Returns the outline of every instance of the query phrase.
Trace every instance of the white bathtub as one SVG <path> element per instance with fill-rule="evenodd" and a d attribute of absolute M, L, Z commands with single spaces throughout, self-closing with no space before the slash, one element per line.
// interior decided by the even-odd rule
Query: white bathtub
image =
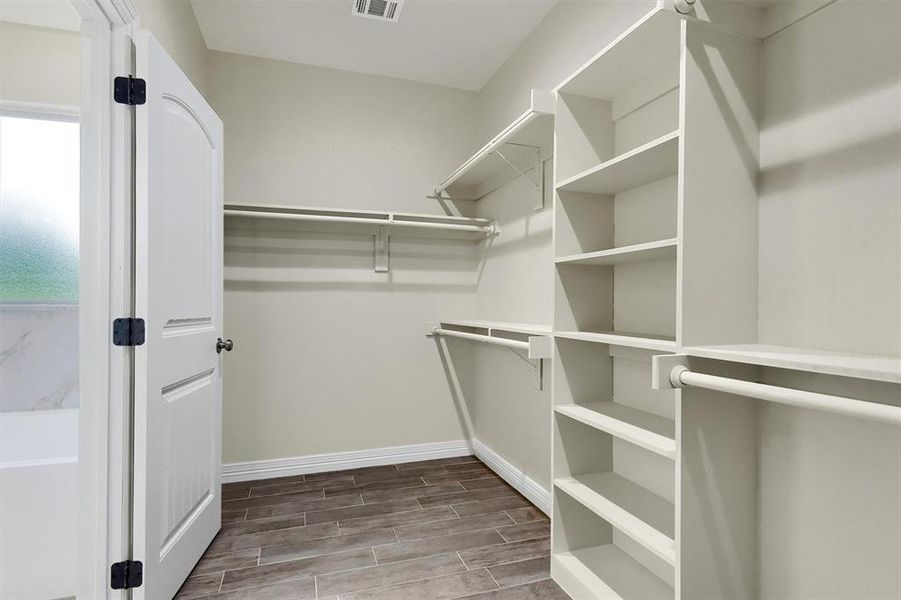
<path fill-rule="evenodd" d="M 75 596 L 76 588 L 77 482 L 78 426 L 78 409 L 0 413 L 0 600 L 44 600 Z"/>

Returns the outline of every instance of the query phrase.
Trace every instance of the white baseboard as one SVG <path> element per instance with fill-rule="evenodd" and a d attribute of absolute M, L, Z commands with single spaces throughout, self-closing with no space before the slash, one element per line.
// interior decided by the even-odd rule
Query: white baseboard
<path fill-rule="evenodd" d="M 477 440 L 473 440 L 473 446 L 475 454 L 482 462 L 546 514 L 550 516 L 551 506 L 551 496 L 549 490 L 545 488 L 529 477 L 521 470 L 513 465 L 486 445 Z"/>
<path fill-rule="evenodd" d="M 546 514 L 550 513 L 551 501 L 550 492 L 479 440 L 458 440 L 447 442 L 431 443 L 307 456 L 224 464 L 222 468 L 222 482 L 226 483 L 359 468 L 469 455 L 474 454 L 493 471 Z"/>
<path fill-rule="evenodd" d="M 469 455 L 473 453 L 473 445 L 467 440 L 452 441 L 344 452 L 277 459 L 231 463 L 222 465 L 222 482 L 226 483 L 350 469 Z"/>

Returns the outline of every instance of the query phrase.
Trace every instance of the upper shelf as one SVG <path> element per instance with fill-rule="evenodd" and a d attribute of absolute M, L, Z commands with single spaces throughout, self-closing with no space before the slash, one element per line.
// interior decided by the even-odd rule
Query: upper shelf
<path fill-rule="evenodd" d="M 659 9 L 644 17 L 597 54 L 556 88 L 558 92 L 585 96 L 607 100 L 613 100 L 631 88 L 638 86 L 653 75 L 666 74 L 677 78 L 679 72 L 681 37 L 681 18 L 674 11 Z"/>
<path fill-rule="evenodd" d="M 678 171 L 678 159 L 679 131 L 673 131 L 621 155 L 575 175 L 557 185 L 557 190 L 608 195 L 613 195 L 668 176 L 675 175 Z"/>
<path fill-rule="evenodd" d="M 521 174 L 536 167 L 541 158 L 541 148 L 550 148 L 553 138 L 553 115 L 556 103 L 554 92 L 532 89 L 529 109 L 522 114 L 433 189 L 433 197 L 449 197 L 453 199 L 478 200 L 505 183 L 501 178 L 505 173 L 517 171 Z"/>
<path fill-rule="evenodd" d="M 265 219 L 300 222 L 312 222 L 342 228 L 376 230 L 384 225 L 394 234 L 399 230 L 430 236 L 476 238 L 491 235 L 497 232 L 493 221 L 486 219 L 451 216 L 357 210 L 253 204 L 224 204 L 224 213 L 225 217 L 240 218 Z"/>
<path fill-rule="evenodd" d="M 553 345 L 552 334 L 552 328 L 548 326 L 494 321 L 476 320 L 442 320 L 439 327 L 432 329 L 433 334 L 464 338 L 486 343 L 516 348 L 527 351 L 529 359 L 540 359 L 551 358 Z"/>
<path fill-rule="evenodd" d="M 758 344 L 706 346 L 689 347 L 682 349 L 686 354 L 698 357 L 816 373 L 897 383 L 901 383 L 901 357 L 846 354 L 800 348 Z"/>

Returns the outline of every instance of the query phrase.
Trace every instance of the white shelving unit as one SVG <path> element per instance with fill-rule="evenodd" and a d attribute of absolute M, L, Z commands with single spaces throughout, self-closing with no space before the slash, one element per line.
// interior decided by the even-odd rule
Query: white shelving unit
<path fill-rule="evenodd" d="M 604 266 L 659 260 L 675 260 L 679 241 L 675 238 L 669 239 L 592 252 L 562 257 L 555 259 L 556 264 L 574 264 Z"/>
<path fill-rule="evenodd" d="M 555 97 L 553 92 L 542 90 L 532 90 L 529 108 L 456 169 L 441 183 L 435 186 L 430 197 L 436 199 L 467 200 L 479 200 L 517 176 L 529 177 L 536 189 L 536 193 L 543 198 L 544 191 L 543 164 L 548 150 L 553 144 Z"/>
<path fill-rule="evenodd" d="M 558 406 L 554 409 L 556 413 L 570 418 L 623 440 L 672 460 L 676 458 L 675 422 L 673 420 L 611 401 L 575 405 Z"/>
<path fill-rule="evenodd" d="M 295 206 L 226 203 L 223 210 L 227 228 L 258 227 L 258 223 L 263 223 L 266 228 L 338 233 L 355 235 L 372 234 L 375 272 L 385 272 L 389 270 L 390 237 L 436 238 L 445 239 L 478 240 L 498 233 L 496 223 L 488 219 L 438 215 Z"/>

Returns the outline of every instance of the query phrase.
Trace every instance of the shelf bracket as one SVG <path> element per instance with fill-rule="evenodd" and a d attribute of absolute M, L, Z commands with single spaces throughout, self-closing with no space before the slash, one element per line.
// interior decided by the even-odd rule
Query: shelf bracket
<path fill-rule="evenodd" d="M 536 377 L 536 381 L 535 386 L 538 391 L 543 391 L 544 387 L 544 372 L 545 360 L 541 358 L 536 359 L 521 355 L 515 348 L 508 348 L 512 353 L 527 363 L 534 370 Z"/>
<path fill-rule="evenodd" d="M 530 181 L 535 189 L 538 196 L 538 201 L 533 210 L 537 212 L 544 209 L 546 205 L 545 194 L 544 167 L 541 155 L 541 148 L 536 146 L 532 146 L 520 144 L 509 144 L 532 149 L 535 153 L 535 157 L 533 169 L 535 173 L 535 179 L 529 177 L 528 172 L 520 169 L 499 150 L 497 148 L 492 152 L 499 157 L 512 169 L 520 176 L 525 178 Z"/>
<path fill-rule="evenodd" d="M 377 235 L 373 235 L 374 243 L 374 269 L 376 273 L 389 272 L 389 250 L 390 238 L 385 225 L 379 226 Z"/>

